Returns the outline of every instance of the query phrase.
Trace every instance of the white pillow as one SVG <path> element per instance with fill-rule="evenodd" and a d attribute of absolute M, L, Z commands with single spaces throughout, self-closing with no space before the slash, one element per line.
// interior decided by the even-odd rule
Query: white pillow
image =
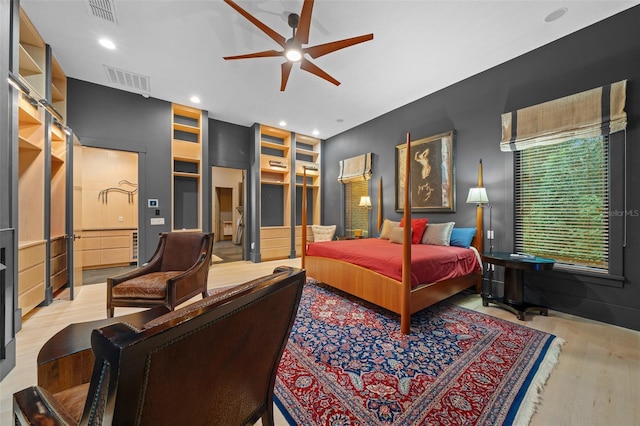
<path fill-rule="evenodd" d="M 427 244 L 443 246 L 450 246 L 450 241 L 451 233 L 454 227 L 455 222 L 449 222 L 445 223 L 429 223 L 423 235 L 421 243 L 423 244 Z"/>
<path fill-rule="evenodd" d="M 383 225 L 380 234 L 380 239 L 389 239 L 393 228 L 399 227 L 400 222 L 396 222 L 386 219 L 384 219 Z"/>
<path fill-rule="evenodd" d="M 389 241 L 393 243 L 402 244 L 403 244 L 404 238 L 404 228 L 402 227 L 397 226 L 397 227 L 392 228 L 391 233 L 390 231 Z"/>

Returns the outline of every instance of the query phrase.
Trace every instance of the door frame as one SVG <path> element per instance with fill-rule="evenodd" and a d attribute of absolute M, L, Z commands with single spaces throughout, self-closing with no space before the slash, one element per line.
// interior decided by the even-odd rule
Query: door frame
<path fill-rule="evenodd" d="M 140 253 L 146 253 L 145 247 L 146 228 L 140 224 L 145 216 L 147 208 L 146 203 L 142 201 L 146 199 L 146 185 L 144 177 L 146 176 L 146 147 L 137 145 L 132 143 L 127 149 L 113 146 L 104 140 L 95 138 L 76 136 L 81 147 L 83 146 L 107 150 L 129 152 L 137 154 L 138 158 L 138 218 L 137 222 L 138 236 L 138 266 L 141 262 Z M 67 191 L 70 195 L 67 199 L 66 211 L 68 212 L 66 229 L 69 237 L 67 241 L 67 253 L 74 253 L 73 228 L 73 172 L 67 174 L 67 188 L 71 187 L 71 192 Z M 71 301 L 76 296 L 75 287 L 80 287 L 75 285 L 73 274 L 74 263 L 71 255 L 67 255 L 67 267 L 70 272 L 68 282 Z M 71 155 L 71 160 L 67 166 L 73 170 L 73 155 Z"/>

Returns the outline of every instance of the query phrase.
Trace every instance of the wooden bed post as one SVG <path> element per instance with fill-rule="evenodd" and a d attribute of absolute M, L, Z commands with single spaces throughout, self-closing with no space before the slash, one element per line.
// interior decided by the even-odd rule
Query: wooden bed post
<path fill-rule="evenodd" d="M 410 307 L 411 279 L 411 244 L 412 240 L 411 227 L 411 208 L 410 204 L 411 178 L 410 168 L 411 164 L 410 147 L 410 133 L 407 133 L 406 140 L 406 154 L 404 186 L 405 186 L 404 195 L 404 217 L 403 250 L 402 285 L 401 308 L 401 332 L 406 335 L 410 333 L 411 312 Z"/>
<path fill-rule="evenodd" d="M 379 178 L 378 193 L 378 215 L 377 228 L 376 235 L 379 231 L 380 232 L 383 220 L 383 213 L 382 208 L 383 204 L 382 193 L 382 177 Z"/>
<path fill-rule="evenodd" d="M 302 201 L 301 220 L 302 224 L 301 235 L 301 268 L 305 269 L 306 254 L 307 232 L 307 202 L 306 198 L 307 194 L 307 179 L 306 174 L 307 168 L 303 165 L 303 174 L 302 197 Z"/>
<path fill-rule="evenodd" d="M 483 243 L 484 239 L 483 222 L 483 206 L 478 203 L 476 210 L 476 229 L 477 227 L 476 240 L 474 246 L 478 251 L 481 255 L 483 252 Z M 482 159 L 479 160 L 478 173 L 477 184 L 478 188 L 483 187 L 483 170 Z M 476 293 L 481 294 L 482 292 L 482 285 L 483 273 L 481 272 L 478 276 L 476 283 L 475 289 Z"/>
<path fill-rule="evenodd" d="M 478 204 L 476 211 L 476 226 L 477 232 L 476 237 L 478 238 L 475 246 L 481 255 L 483 252 L 483 242 L 484 238 L 483 231 L 483 209 L 482 205 Z M 482 161 L 480 158 L 478 169 L 477 188 L 483 187 L 483 168 Z"/>

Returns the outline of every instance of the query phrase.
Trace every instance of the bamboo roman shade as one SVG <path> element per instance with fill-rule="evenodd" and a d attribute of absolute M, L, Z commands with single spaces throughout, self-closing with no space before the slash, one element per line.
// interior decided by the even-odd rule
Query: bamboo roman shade
<path fill-rule="evenodd" d="M 372 156 L 371 152 L 339 161 L 339 175 L 337 180 L 342 183 L 346 183 L 370 180 L 373 172 L 371 170 Z"/>
<path fill-rule="evenodd" d="M 520 151 L 534 146 L 551 145 L 573 139 L 594 137 L 617 132 L 626 129 L 627 117 L 624 110 L 626 99 L 626 79 L 618 82 L 518 110 L 502 114 L 502 139 L 500 145 L 501 151 Z"/>

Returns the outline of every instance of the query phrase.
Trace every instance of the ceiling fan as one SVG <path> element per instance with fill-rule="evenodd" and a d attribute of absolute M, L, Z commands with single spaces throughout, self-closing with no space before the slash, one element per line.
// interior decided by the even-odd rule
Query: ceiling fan
<path fill-rule="evenodd" d="M 314 59 L 341 49 L 373 39 L 373 34 L 369 34 L 318 45 L 306 47 L 301 46 L 308 43 L 312 12 L 314 0 L 304 0 L 302 10 L 300 15 L 294 13 L 288 14 L 288 24 L 293 30 L 293 37 L 287 39 L 262 22 L 231 0 L 223 0 L 282 47 L 283 51 L 270 50 L 240 55 L 223 57 L 227 60 L 282 56 L 287 60 L 281 66 L 282 73 L 280 91 L 285 90 L 292 67 L 294 63 L 300 62 L 300 68 L 336 85 L 340 85 L 340 82 L 321 69 L 306 58 L 305 53 Z"/>

